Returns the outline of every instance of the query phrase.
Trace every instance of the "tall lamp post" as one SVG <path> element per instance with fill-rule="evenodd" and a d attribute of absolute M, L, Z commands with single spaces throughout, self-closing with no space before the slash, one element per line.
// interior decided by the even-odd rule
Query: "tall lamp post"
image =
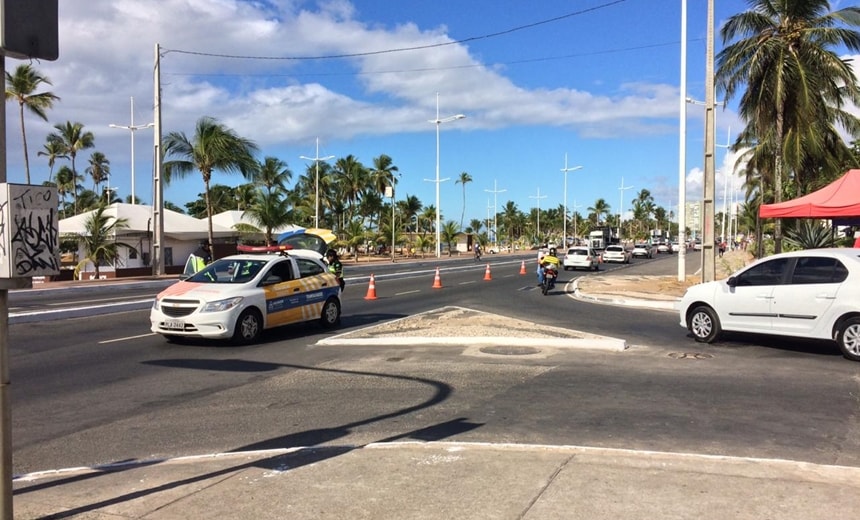
<path fill-rule="evenodd" d="M 620 193 L 620 205 L 618 223 L 618 237 L 619 243 L 621 240 L 622 223 L 623 213 L 623 199 L 625 190 L 633 188 L 633 186 L 624 186 L 624 181 L 622 176 L 621 182 L 621 186 L 619 187 Z"/>
<path fill-rule="evenodd" d="M 537 233 L 537 237 L 540 241 L 541 236 L 540 235 L 540 200 L 548 197 L 546 195 L 542 196 L 540 195 L 540 191 L 539 187 L 538 187 L 536 196 L 528 196 L 531 198 L 537 199 L 537 216 L 536 223 Z"/>
<path fill-rule="evenodd" d="M 319 139 L 316 137 L 316 154 L 314 158 L 301 155 L 300 158 L 306 160 L 313 160 L 315 163 L 315 208 L 314 227 L 319 228 L 319 161 L 331 160 L 334 156 L 332 155 L 324 157 L 319 157 Z"/>
<path fill-rule="evenodd" d="M 437 258 L 441 258 L 440 229 L 440 183 L 449 179 L 440 180 L 440 124 L 453 121 L 467 117 L 462 114 L 458 114 L 444 118 L 439 118 L 439 95 L 437 92 L 436 97 L 436 119 L 427 121 L 436 125 L 436 170 L 435 174 L 436 193 L 435 238 L 435 254 Z"/>
<path fill-rule="evenodd" d="M 131 135 L 131 152 L 130 159 L 131 163 L 130 167 L 131 181 L 131 204 L 136 204 L 135 187 L 135 163 L 134 132 L 137 130 L 148 128 L 155 126 L 155 122 L 142 125 L 134 125 L 134 104 L 133 97 L 131 97 L 131 114 L 130 125 L 123 125 L 109 124 L 109 128 L 115 128 L 129 130 Z"/>
<path fill-rule="evenodd" d="M 489 193 L 493 193 L 494 197 L 494 205 L 492 206 L 494 211 L 493 227 L 494 247 L 496 250 L 500 252 L 498 248 L 497 231 L 497 217 L 498 213 L 497 196 L 498 193 L 502 193 L 506 191 L 506 189 L 498 190 L 497 186 L 497 182 L 498 181 L 494 180 L 494 189 L 492 190 L 485 189 L 485 191 Z M 509 246 L 512 244 L 508 244 Z"/>
<path fill-rule="evenodd" d="M 565 154 L 565 167 L 560 171 L 564 172 L 564 188 L 563 192 L 564 202 L 563 233 L 563 246 L 565 249 L 568 247 L 567 240 L 567 234 L 566 227 L 568 218 L 567 209 L 567 173 L 571 171 L 581 170 L 582 166 L 568 167 L 567 158 L 567 154 Z"/>

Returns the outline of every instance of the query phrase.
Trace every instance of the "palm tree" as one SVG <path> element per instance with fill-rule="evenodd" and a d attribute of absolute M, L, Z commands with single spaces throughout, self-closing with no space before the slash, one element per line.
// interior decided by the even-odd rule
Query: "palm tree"
<path fill-rule="evenodd" d="M 399 171 L 398 167 L 393 164 L 393 159 L 389 156 L 385 154 L 381 155 L 373 159 L 373 166 L 370 172 L 370 182 L 374 189 L 379 193 L 384 193 L 386 186 L 396 187 L 398 176 L 394 174 Z"/>
<path fill-rule="evenodd" d="M 595 201 L 594 206 L 587 208 L 591 215 L 593 215 L 595 219 L 595 224 L 599 225 L 603 220 L 603 216 L 609 214 L 611 210 L 611 206 L 602 198 L 600 198 Z"/>
<path fill-rule="evenodd" d="M 116 231 L 128 228 L 128 220 L 124 218 L 115 218 L 105 214 L 107 207 L 101 204 L 84 221 L 84 231 L 76 239 L 83 245 L 84 256 L 75 268 L 75 277 L 77 278 L 82 268 L 89 262 L 94 263 L 94 275 L 97 280 L 100 276 L 100 264 L 107 262 L 113 262 L 118 259 L 119 245 L 133 251 L 134 247 L 125 243 L 116 241 Z"/>
<path fill-rule="evenodd" d="M 292 172 L 288 167 L 287 163 L 275 157 L 267 156 L 259 165 L 258 169 L 254 175 L 253 181 L 256 186 L 263 188 L 269 193 L 274 192 L 284 194 L 287 190 L 287 185 L 292 178 Z"/>
<path fill-rule="evenodd" d="M 283 226 L 289 223 L 291 219 L 291 213 L 289 204 L 286 198 L 280 193 L 274 192 L 258 191 L 257 195 L 254 202 L 249 208 L 244 211 L 244 215 L 248 216 L 250 220 L 262 228 L 266 244 L 273 243 L 273 230 Z"/>
<path fill-rule="evenodd" d="M 353 220 L 356 215 L 356 208 L 368 184 L 368 179 L 367 170 L 359 160 L 354 155 L 349 155 L 345 157 L 337 160 L 334 166 L 334 171 L 336 175 L 336 185 L 339 196 L 346 204 L 348 211 L 346 218 L 347 222 Z"/>
<path fill-rule="evenodd" d="M 68 157 L 65 153 L 62 145 L 56 141 L 48 139 L 41 150 L 36 154 L 39 156 L 44 156 L 48 158 L 49 172 L 49 179 L 53 179 L 53 167 L 54 169 L 56 159 L 68 159 Z"/>
<path fill-rule="evenodd" d="M 91 155 L 88 161 L 89 165 L 84 171 L 89 174 L 93 181 L 93 191 L 98 193 L 98 187 L 104 182 L 109 180 L 110 172 L 110 162 L 102 152 L 94 151 Z"/>
<path fill-rule="evenodd" d="M 213 222 L 212 224 L 213 208 L 210 198 L 210 185 L 212 173 L 217 170 L 227 173 L 239 172 L 247 178 L 252 178 L 257 169 L 258 164 L 253 155 L 258 149 L 255 143 L 239 136 L 235 131 L 219 123 L 215 118 L 203 117 L 197 121 L 195 133 L 191 140 L 182 132 L 170 132 L 163 140 L 162 148 L 165 152 L 165 157 L 176 157 L 163 165 L 166 183 L 173 177 L 180 178 L 194 171 L 199 171 L 203 178 L 208 224 L 208 238 L 210 246 L 214 243 Z"/>
<path fill-rule="evenodd" d="M 64 165 L 59 168 L 55 177 L 55 183 L 57 187 L 58 193 L 62 203 L 62 217 L 67 218 L 67 209 L 66 196 L 70 193 L 76 192 L 76 181 L 74 173 L 70 167 Z"/>
<path fill-rule="evenodd" d="M 443 224 L 440 230 L 440 240 L 446 244 L 448 249 L 448 256 L 451 257 L 453 251 L 452 244 L 455 242 L 460 231 L 460 228 L 456 222 L 451 219 Z"/>
<path fill-rule="evenodd" d="M 75 159 L 78 151 L 94 147 L 94 137 L 92 132 L 83 130 L 83 123 L 67 121 L 65 124 L 58 124 L 53 127 L 58 131 L 48 136 L 48 140 L 57 143 L 64 153 L 71 160 L 71 166 L 74 178 L 77 180 L 78 176 L 75 164 Z M 75 182 L 74 197 L 74 210 L 77 215 L 78 209 L 77 196 L 78 190 Z"/>
<path fill-rule="evenodd" d="M 860 7 L 848 7 L 831 13 L 829 0 L 749 0 L 750 10 L 730 17 L 720 30 L 724 43 L 740 38 L 722 50 L 717 57 L 718 69 L 716 75 L 717 84 L 729 99 L 745 84 L 747 88 L 739 102 L 740 115 L 748 125 L 748 133 L 772 151 L 774 203 L 783 201 L 783 177 L 786 169 L 797 175 L 808 153 L 820 158 L 833 123 L 838 121 L 856 136 L 860 122 L 841 108 L 848 101 L 860 99 L 860 89 L 849 63 L 827 47 L 842 45 L 853 51 L 860 50 L 860 35 L 842 26 L 860 26 Z M 781 220 L 777 219 L 774 224 L 775 253 L 781 252 L 782 232 Z"/>
<path fill-rule="evenodd" d="M 462 184 L 463 188 L 463 204 L 462 208 L 460 224 L 460 228 L 464 227 L 463 226 L 465 212 L 466 200 L 466 184 L 473 181 L 473 180 L 469 173 L 465 172 L 460 172 L 459 178 L 455 182 L 455 184 Z"/>
<path fill-rule="evenodd" d="M 40 74 L 29 64 L 18 65 L 13 74 L 5 72 L 6 82 L 5 97 L 7 101 L 14 99 L 18 102 L 25 164 L 26 183 L 31 184 L 28 153 L 24 119 L 24 108 L 47 122 L 46 110 L 52 108 L 54 101 L 61 99 L 50 92 L 33 93 L 42 84 L 52 85 L 47 77 Z"/>

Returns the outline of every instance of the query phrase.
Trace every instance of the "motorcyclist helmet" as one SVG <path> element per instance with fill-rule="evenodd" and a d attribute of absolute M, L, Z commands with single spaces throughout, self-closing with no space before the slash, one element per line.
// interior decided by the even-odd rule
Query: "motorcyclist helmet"
<path fill-rule="evenodd" d="M 555 249 L 554 247 L 549 249 L 549 255 L 553 256 L 557 256 L 556 252 L 557 254 L 556 247 Z"/>

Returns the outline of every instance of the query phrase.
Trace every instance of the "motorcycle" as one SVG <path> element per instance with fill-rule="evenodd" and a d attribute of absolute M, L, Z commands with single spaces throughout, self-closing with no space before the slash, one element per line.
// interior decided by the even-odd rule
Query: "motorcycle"
<path fill-rule="evenodd" d="M 542 285 L 542 292 L 544 296 L 551 290 L 555 287 L 555 282 L 558 275 L 556 268 L 549 267 L 545 267 Z"/>

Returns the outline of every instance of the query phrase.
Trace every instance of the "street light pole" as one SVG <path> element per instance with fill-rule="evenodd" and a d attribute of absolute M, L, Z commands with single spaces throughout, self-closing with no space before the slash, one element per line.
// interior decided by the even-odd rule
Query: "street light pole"
<path fill-rule="evenodd" d="M 497 217 L 498 213 L 497 196 L 498 193 L 502 193 L 506 191 L 506 189 L 498 190 L 497 187 L 497 182 L 498 181 L 494 180 L 494 189 L 492 190 L 485 189 L 484 192 L 494 193 L 494 203 L 493 207 L 494 213 L 494 224 L 493 228 L 494 246 L 495 249 L 500 252 L 498 248 L 497 231 Z"/>
<path fill-rule="evenodd" d="M 134 132 L 137 130 L 148 128 L 155 126 L 155 122 L 142 125 L 134 125 L 134 104 L 133 97 L 131 97 L 131 114 L 130 125 L 123 125 L 109 124 L 109 128 L 115 128 L 129 130 L 131 135 L 131 154 L 130 159 L 131 163 L 130 167 L 131 179 L 131 204 L 136 204 L 135 187 L 135 171 Z"/>
<path fill-rule="evenodd" d="M 618 237 L 619 243 L 621 240 L 622 223 L 623 213 L 623 199 L 624 195 L 623 194 L 625 190 L 633 188 L 633 186 L 624 186 L 624 181 L 622 176 L 621 182 L 621 186 L 619 187 L 620 193 L 620 204 L 618 224 Z"/>
<path fill-rule="evenodd" d="M 301 159 L 309 160 L 313 160 L 315 163 L 315 208 L 314 227 L 319 228 L 319 161 L 331 159 L 335 157 L 332 155 L 324 157 L 319 157 L 319 139 L 316 137 L 316 154 L 314 158 L 304 156 L 300 156 Z"/>
<path fill-rule="evenodd" d="M 440 119 L 439 114 L 439 95 L 437 91 L 436 98 L 436 119 L 427 121 L 436 125 L 436 167 L 435 178 L 436 188 L 436 207 L 435 240 L 435 251 L 437 259 L 441 257 L 440 230 L 440 183 L 448 179 L 440 179 L 440 124 L 465 118 L 465 115 L 459 114 Z"/>
<path fill-rule="evenodd" d="M 567 209 L 567 173 L 571 171 L 581 170 L 582 166 L 568 167 L 567 158 L 567 153 L 565 153 L 565 167 L 560 171 L 564 172 L 564 189 L 563 193 L 564 201 L 563 232 L 563 246 L 565 249 L 568 247 L 567 242 L 567 234 L 566 227 L 568 218 Z"/>
<path fill-rule="evenodd" d="M 540 235 L 540 199 L 547 198 L 547 195 L 541 196 L 540 191 L 539 187 L 538 187 L 536 196 L 529 196 L 529 198 L 537 199 L 537 217 L 536 221 L 537 233 L 537 237 L 540 241 L 541 236 Z"/>

